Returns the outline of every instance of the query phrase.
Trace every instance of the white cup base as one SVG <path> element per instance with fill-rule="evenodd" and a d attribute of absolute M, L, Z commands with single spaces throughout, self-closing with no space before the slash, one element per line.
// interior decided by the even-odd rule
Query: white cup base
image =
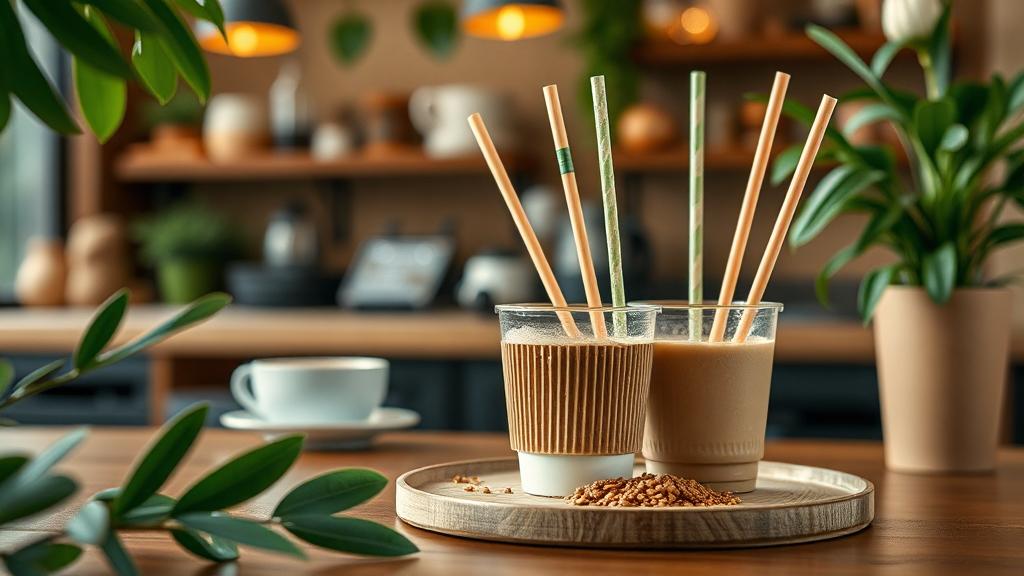
<path fill-rule="evenodd" d="M 629 478 L 633 477 L 634 454 L 589 456 L 584 455 L 545 454 L 518 452 L 520 474 L 523 489 L 526 493 L 538 496 L 563 497 L 573 493 L 577 488 L 599 480 L 623 477 Z"/>

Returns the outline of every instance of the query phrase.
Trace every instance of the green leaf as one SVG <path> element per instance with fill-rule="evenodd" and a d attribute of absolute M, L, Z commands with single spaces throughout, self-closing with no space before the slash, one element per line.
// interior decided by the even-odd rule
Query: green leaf
<path fill-rule="evenodd" d="M 177 500 L 162 494 L 154 494 L 141 504 L 120 516 L 117 523 L 118 526 L 149 526 L 158 525 L 169 517 L 170 513 Z"/>
<path fill-rule="evenodd" d="M 807 243 L 815 237 L 837 216 L 841 213 L 847 201 L 860 192 L 884 179 L 887 175 L 883 171 L 859 169 L 850 165 L 841 165 L 825 176 L 807 200 L 793 224 L 790 234 L 790 242 L 795 248 Z"/>
<path fill-rule="evenodd" d="M 153 13 L 161 24 L 161 36 L 165 42 L 168 52 L 178 71 L 199 97 L 203 103 L 210 97 L 212 83 L 208 66 L 204 57 L 202 51 L 190 29 L 175 10 L 166 4 L 164 0 L 142 0 Z"/>
<path fill-rule="evenodd" d="M 18 382 L 15 388 L 14 396 L 24 396 L 32 393 L 33 388 L 35 388 L 34 384 L 48 380 L 50 376 L 63 368 L 67 363 L 67 359 L 59 359 L 48 364 L 32 372 Z"/>
<path fill-rule="evenodd" d="M 990 249 L 1003 244 L 1015 242 L 1024 239 L 1024 224 L 1008 224 L 994 229 L 987 237 L 984 243 L 988 249 Z"/>
<path fill-rule="evenodd" d="M 951 3 L 946 3 L 944 11 L 929 39 L 927 49 L 929 53 L 935 75 L 936 87 L 940 96 L 945 96 L 948 90 L 952 68 L 952 46 L 950 34 Z"/>
<path fill-rule="evenodd" d="M 13 576 L 29 576 L 46 575 L 64 568 L 74 562 L 80 555 L 82 551 L 79 547 L 70 544 L 54 543 L 47 539 L 32 544 L 19 550 L 5 559 L 6 566 Z"/>
<path fill-rule="evenodd" d="M 292 516 L 313 514 L 330 515 L 346 510 L 369 500 L 378 494 L 387 485 L 388 479 L 375 471 L 362 469 L 345 469 L 327 473 L 312 479 L 295 488 L 284 497 L 273 512 L 273 516 L 287 519 Z"/>
<path fill-rule="evenodd" d="M 137 461 L 119 495 L 112 504 L 115 514 L 120 516 L 147 501 L 163 485 L 193 444 L 201 430 L 209 408 L 208 404 L 202 402 L 187 409 L 165 424 L 158 433 L 142 459 Z"/>
<path fill-rule="evenodd" d="M 8 456 L 4 457 L 0 457 L 0 486 L 10 478 L 24 466 L 28 462 L 28 458 L 23 456 Z"/>
<path fill-rule="evenodd" d="M 173 0 L 175 4 L 187 13 L 197 18 L 213 22 L 226 38 L 224 15 L 221 7 L 217 0 Z"/>
<path fill-rule="evenodd" d="M 75 57 L 73 61 L 73 74 L 76 91 L 83 116 L 100 143 L 105 143 L 119 129 L 125 113 L 127 101 L 126 81 L 99 71 Z"/>
<path fill-rule="evenodd" d="M 803 144 L 796 144 L 787 148 L 775 158 L 773 163 L 770 181 L 773 186 L 778 186 L 787 178 L 791 176 L 795 170 L 803 149 Z"/>
<path fill-rule="evenodd" d="M 305 553 L 291 542 L 282 536 L 256 522 L 235 518 L 229 515 L 217 512 L 195 512 L 177 516 L 176 520 L 186 527 L 215 536 L 229 540 L 238 544 L 286 554 L 306 559 Z"/>
<path fill-rule="evenodd" d="M 890 64 L 898 52 L 907 46 L 902 42 L 887 42 L 875 52 L 870 67 L 873 74 L 879 78 L 883 77 Z"/>
<path fill-rule="evenodd" d="M 1008 88 L 1008 113 L 1012 115 L 1019 111 L 1024 105 L 1024 71 L 1022 71 L 1013 79 Z"/>
<path fill-rule="evenodd" d="M 178 74 L 173 61 L 162 39 L 158 35 L 136 32 L 135 41 L 132 51 L 132 60 L 138 73 L 141 84 L 163 105 L 170 101 L 176 92 L 178 84 Z"/>
<path fill-rule="evenodd" d="M 836 273 L 850 262 L 860 255 L 856 245 L 849 245 L 834 255 L 824 266 L 816 278 L 815 283 L 815 292 L 818 300 L 825 308 L 830 308 L 831 304 L 829 296 L 829 284 L 831 279 Z"/>
<path fill-rule="evenodd" d="M 61 502 L 73 494 L 77 488 L 74 482 L 65 476 L 46 476 L 33 483 L 25 485 L 18 484 L 12 487 L 6 487 L 0 495 L 0 525 L 15 520 L 27 517 L 44 511 Z"/>
<path fill-rule="evenodd" d="M 956 120 L 956 106 L 951 98 L 947 97 L 937 101 L 931 101 L 921 100 L 916 106 L 914 112 L 914 128 L 927 154 L 932 157 L 938 148 L 945 133 Z"/>
<path fill-rule="evenodd" d="M 433 55 L 442 59 L 450 57 L 458 43 L 459 35 L 458 18 L 455 6 L 444 0 L 425 2 L 417 8 L 413 16 L 413 26 L 422 45 Z"/>
<path fill-rule="evenodd" d="M 88 367 L 92 364 L 96 357 L 108 344 L 120 325 L 129 302 L 129 291 L 123 287 L 107 299 L 100 307 L 77 346 L 74 356 L 74 368 L 83 369 Z"/>
<path fill-rule="evenodd" d="M 98 500 L 91 500 L 84 505 L 68 523 L 65 530 L 68 536 L 83 544 L 100 545 L 109 537 L 111 526 L 111 516 L 108 504 Z"/>
<path fill-rule="evenodd" d="M 161 28 L 153 13 L 135 0 L 88 0 L 88 4 L 93 6 L 114 20 L 129 28 L 146 32 L 158 32 Z"/>
<path fill-rule="evenodd" d="M 130 79 L 134 77 L 130 66 L 126 63 L 117 47 L 111 44 L 108 39 L 78 13 L 70 2 L 46 0 L 23 0 L 25 4 L 68 51 L 95 69 L 106 74 L 124 79 Z"/>
<path fill-rule="evenodd" d="M 893 204 L 884 211 L 876 213 L 869 221 L 855 244 L 856 249 L 858 253 L 862 253 L 875 243 L 885 234 L 889 232 L 906 213 L 905 206 L 898 204 Z"/>
<path fill-rule="evenodd" d="M 844 135 L 849 138 L 862 127 L 886 120 L 897 122 L 901 119 L 900 114 L 887 104 L 878 103 L 866 106 L 857 112 L 848 120 L 843 128 Z"/>
<path fill-rule="evenodd" d="M 886 91 L 879 78 L 850 47 L 832 32 L 818 25 L 811 24 L 806 27 L 806 34 L 815 42 L 824 48 L 859 76 L 882 97 L 886 96 Z"/>
<path fill-rule="evenodd" d="M 937 304 L 942 305 L 947 302 L 956 284 L 957 270 L 957 253 L 955 241 L 948 241 L 939 246 L 934 252 L 925 255 L 922 260 L 922 283 L 930 298 Z"/>
<path fill-rule="evenodd" d="M 30 54 L 18 19 L 10 2 L 0 2 L 0 60 L 2 60 L 11 80 L 10 91 L 38 118 L 54 130 L 65 135 L 81 133 L 64 102 L 38 67 Z M 12 81 L 17 77 L 17 82 Z"/>
<path fill-rule="evenodd" d="M 862 321 L 865 326 L 869 323 L 879 300 L 894 278 L 899 266 L 895 265 L 874 270 L 865 275 L 861 283 L 858 295 L 858 308 Z"/>
<path fill-rule="evenodd" d="M 957 109 L 957 122 L 966 126 L 971 127 L 984 111 L 988 103 L 989 89 L 985 85 L 973 82 L 959 82 L 950 87 L 948 94 L 955 101 Z"/>
<path fill-rule="evenodd" d="M 3 82 L 1 77 L 0 80 L 0 132 L 3 132 L 9 120 L 11 112 L 11 102 L 8 87 Z"/>
<path fill-rule="evenodd" d="M 314 545 L 338 551 L 364 555 L 393 557 L 411 554 L 419 550 L 412 542 L 392 529 L 368 520 L 358 518 L 323 516 L 295 516 L 281 523 L 283 527 L 297 537 Z"/>
<path fill-rule="evenodd" d="M 228 562 L 239 558 L 238 550 L 234 543 L 219 537 L 205 535 L 191 528 L 171 529 L 171 536 L 184 548 L 198 557 L 216 562 Z"/>
<path fill-rule="evenodd" d="M 36 456 L 30 462 L 18 475 L 17 484 L 22 486 L 31 484 L 41 479 L 49 470 L 82 442 L 89 434 L 88 430 L 80 429 L 68 434 L 49 446 Z"/>
<path fill-rule="evenodd" d="M 107 536 L 102 545 L 102 549 L 111 568 L 120 576 L 139 576 L 138 570 L 135 564 L 123 546 L 115 532 L 111 531 Z"/>
<path fill-rule="evenodd" d="M 114 363 L 160 342 L 182 330 L 207 319 L 215 314 L 228 305 L 232 299 L 230 295 L 217 292 L 199 298 L 169 320 L 133 341 L 101 355 L 98 360 L 98 364 L 103 365 Z"/>
<path fill-rule="evenodd" d="M 369 45 L 373 34 L 372 23 L 367 17 L 357 12 L 348 12 L 336 21 L 331 29 L 330 36 L 332 51 L 337 60 L 341 63 L 347 65 L 353 64 L 364 52 Z"/>
<path fill-rule="evenodd" d="M 174 517 L 190 512 L 211 511 L 227 508 L 249 500 L 273 485 L 292 465 L 301 452 L 304 438 L 301 434 L 282 438 L 241 455 L 212 472 L 191 487 L 180 499 L 173 512 Z"/>
<path fill-rule="evenodd" d="M 9 359 L 5 358 L 0 358 L 0 398 L 1 400 L 14 380 L 15 373 L 13 365 Z"/>
<path fill-rule="evenodd" d="M 939 145 L 939 149 L 946 152 L 954 153 L 958 151 L 968 142 L 969 136 L 969 132 L 965 125 L 956 123 L 949 126 L 943 135 Z"/>

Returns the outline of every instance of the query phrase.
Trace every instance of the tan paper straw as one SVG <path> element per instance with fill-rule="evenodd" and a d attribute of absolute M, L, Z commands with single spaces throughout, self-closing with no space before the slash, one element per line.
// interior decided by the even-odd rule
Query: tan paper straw
<path fill-rule="evenodd" d="M 837 101 L 828 95 L 824 95 L 813 123 L 807 141 L 801 154 L 788 191 L 765 252 L 754 279 L 747 301 L 749 305 L 759 304 L 784 241 L 795 212 L 796 208 Z M 736 333 L 735 342 L 742 342 L 746 340 L 753 321 L 756 310 L 746 308 Z"/>
<path fill-rule="evenodd" d="M 617 308 L 626 306 L 622 268 L 619 225 L 611 140 L 610 133 L 610 123 L 607 105 L 606 89 L 604 76 L 593 76 L 591 80 L 592 93 L 598 149 L 609 265 L 612 305 Z M 613 334 L 624 339 L 627 335 L 626 316 L 625 312 L 614 312 L 613 317 Z"/>
<path fill-rule="evenodd" d="M 547 109 L 567 203 L 579 260 L 581 268 L 588 305 L 593 308 L 601 308 L 602 304 L 589 244 L 566 132 L 556 85 L 550 85 L 543 88 Z M 591 317 L 595 336 L 599 338 L 607 338 L 607 332 L 602 311 L 591 311 Z"/>
<path fill-rule="evenodd" d="M 567 304 L 541 246 L 527 218 L 518 197 L 480 115 L 476 113 L 469 117 L 468 121 L 482 152 L 515 223 L 523 239 L 529 254 L 539 274 L 544 287 L 551 302 L 555 307 L 566 308 Z M 569 312 L 559 312 L 558 316 L 568 335 L 574 339 L 582 336 Z"/>
<path fill-rule="evenodd" d="M 718 302 L 718 306 L 727 306 L 732 303 L 744 253 L 749 236 L 759 195 L 767 168 L 773 143 L 790 78 L 788 74 L 777 72 L 775 77 L 762 128 L 756 148 L 754 158 L 724 276 Z M 716 312 L 709 340 L 713 342 L 721 342 L 724 338 L 728 316 L 728 309 L 721 308 Z"/>
<path fill-rule="evenodd" d="M 706 73 L 702 71 L 692 71 L 690 77 L 689 193 L 689 250 L 688 254 L 689 270 L 688 278 L 689 285 L 688 300 L 691 305 L 700 305 L 703 301 L 703 235 L 705 124 Z M 689 312 L 689 339 L 695 341 L 702 341 L 702 309 Z"/>

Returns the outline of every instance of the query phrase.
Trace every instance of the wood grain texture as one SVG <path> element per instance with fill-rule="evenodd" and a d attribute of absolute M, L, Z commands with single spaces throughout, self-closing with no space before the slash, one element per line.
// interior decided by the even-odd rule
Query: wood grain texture
<path fill-rule="evenodd" d="M 515 458 L 438 465 L 410 472 L 398 478 L 397 511 L 399 518 L 414 526 L 447 534 L 496 541 L 561 546 L 577 546 L 611 548 L 732 548 L 780 545 L 828 539 L 856 532 L 869 525 L 874 515 L 874 488 L 870 482 L 853 475 L 826 469 L 762 461 L 756 491 L 742 495 L 742 504 L 734 506 L 657 508 L 633 508 L 572 506 L 558 498 L 533 497 L 522 490 Z M 477 476 L 493 493 L 465 492 L 466 485 L 453 483 L 453 476 Z M 641 475 L 645 468 L 639 463 L 633 474 Z M 513 494 L 504 494 L 503 487 L 512 487 Z"/>
<path fill-rule="evenodd" d="M 583 549 L 514 545 L 452 537 L 414 528 L 395 518 L 395 478 L 410 470 L 442 462 L 512 456 L 506 434 L 422 433 L 383 434 L 367 452 L 304 453 L 290 472 L 268 493 L 245 505 L 246 510 L 269 511 L 288 489 L 317 474 L 345 466 L 377 469 L 391 480 L 380 497 L 346 513 L 390 525 L 414 541 L 422 552 L 406 559 L 389 560 L 360 558 L 304 547 L 311 559 L 309 564 L 244 548 L 237 572 L 246 576 L 364 576 L 395 575 L 580 576 L 635 574 L 706 576 L 728 574 L 767 576 L 854 575 L 902 576 L 907 574 L 963 576 L 967 574 L 1020 575 L 1024 570 L 1024 498 L 1024 449 L 1001 449 L 995 475 L 919 476 L 884 471 L 881 446 L 872 442 L 786 441 L 766 444 L 766 459 L 844 470 L 870 480 L 876 487 L 876 515 L 871 527 L 849 536 L 804 545 L 731 550 L 650 551 Z M 58 468 L 80 482 L 77 502 L 96 491 L 119 484 L 153 429 L 99 429 Z M 209 576 L 234 573 L 232 565 L 222 568 L 190 557 L 162 534 L 127 534 L 126 543 L 146 576 Z M 205 471 L 259 442 L 258 435 L 209 429 L 164 491 L 177 496 Z M 0 452 L 36 452 L 66 433 L 68 429 L 24 427 L 0 430 Z M 67 573 L 79 576 L 111 575 L 101 555 L 91 549 Z M 10 539 L 39 536 L 43 520 L 36 519 L 17 533 L 0 533 L 0 550 L 7 551 Z"/>

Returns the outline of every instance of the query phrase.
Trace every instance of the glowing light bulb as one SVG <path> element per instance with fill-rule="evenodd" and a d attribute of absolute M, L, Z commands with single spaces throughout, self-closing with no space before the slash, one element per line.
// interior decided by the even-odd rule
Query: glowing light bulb
<path fill-rule="evenodd" d="M 251 56 L 256 52 L 259 42 L 259 33 L 254 27 L 248 24 L 239 24 L 232 27 L 229 34 L 230 38 L 230 48 L 235 55 L 243 57 Z"/>
<path fill-rule="evenodd" d="M 711 24 L 709 15 L 706 11 L 700 8 L 693 7 L 684 11 L 680 17 L 680 22 L 683 29 L 691 35 L 698 36 L 707 31 Z"/>
<path fill-rule="evenodd" d="M 526 17 L 522 8 L 514 5 L 502 7 L 497 17 L 497 31 L 501 39 L 506 40 L 516 40 L 522 36 L 526 28 Z"/>

